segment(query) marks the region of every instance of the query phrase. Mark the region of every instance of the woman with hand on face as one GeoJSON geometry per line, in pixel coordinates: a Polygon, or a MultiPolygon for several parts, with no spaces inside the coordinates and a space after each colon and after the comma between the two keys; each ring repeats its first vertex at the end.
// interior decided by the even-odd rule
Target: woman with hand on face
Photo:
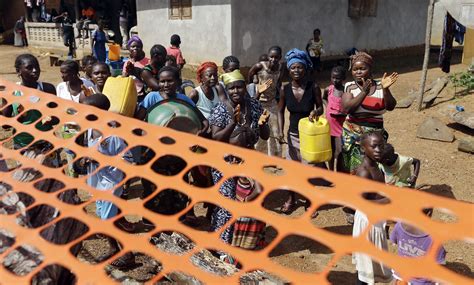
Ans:
{"type": "MultiPolygon", "coordinates": [[[[270,131],[268,125],[269,112],[263,109],[258,101],[252,98],[247,94],[245,80],[239,69],[232,72],[223,74],[222,76],[229,98],[227,101],[219,103],[212,111],[209,120],[211,127],[213,139],[229,143],[236,146],[253,149],[257,139],[268,140],[270,131]]],[[[251,250],[260,247],[264,241],[265,223],[250,217],[240,217],[233,225],[229,227],[222,233],[221,238],[223,241],[234,246],[251,250]]],[[[247,177],[237,177],[228,180],[223,183],[219,190],[222,195],[228,198],[242,202],[252,201],[261,191],[260,185],[252,179],[247,177]]],[[[216,231],[226,224],[232,215],[223,208],[216,207],[212,213],[211,224],[211,230],[216,231]]],[[[212,169],[212,177],[215,184],[222,178],[222,174],[218,170],[212,169]]],[[[235,157],[226,161],[232,164],[240,162],[235,157]]]]}
{"type": "Polygon", "coordinates": [[[269,138],[270,132],[267,122],[269,117],[268,112],[265,112],[259,102],[249,96],[246,91],[245,79],[238,69],[232,72],[223,74],[222,77],[230,100],[220,103],[212,109],[209,119],[213,139],[224,142],[229,142],[230,139],[244,132],[248,134],[248,138],[245,143],[247,148],[252,148],[259,138],[266,140],[269,138]],[[263,114],[265,124],[258,123],[263,114]]]}
{"type": "Polygon", "coordinates": [[[386,141],[388,137],[388,133],[384,130],[383,115],[386,111],[393,111],[398,101],[392,95],[389,89],[398,79],[398,73],[393,73],[389,76],[385,73],[381,81],[372,80],[373,63],[374,64],[372,57],[366,53],[360,51],[351,57],[351,70],[354,81],[346,83],[342,97],[342,104],[344,112],[348,114],[347,118],[343,126],[343,144],[342,151],[344,163],[344,171],[351,172],[357,168],[362,162],[363,155],[360,148],[360,139],[363,134],[370,132],[379,131],[383,133],[386,141]]]}
{"type": "Polygon", "coordinates": [[[144,90],[144,83],[141,78],[140,74],[144,67],[148,65],[151,60],[145,56],[145,52],[143,50],[143,42],[138,36],[134,35],[130,39],[127,44],[127,47],[130,53],[130,57],[124,64],[122,72],[122,76],[126,77],[131,76],[134,80],[137,92],[138,98],[138,102],[141,102],[144,98],[145,93],[144,90]]]}

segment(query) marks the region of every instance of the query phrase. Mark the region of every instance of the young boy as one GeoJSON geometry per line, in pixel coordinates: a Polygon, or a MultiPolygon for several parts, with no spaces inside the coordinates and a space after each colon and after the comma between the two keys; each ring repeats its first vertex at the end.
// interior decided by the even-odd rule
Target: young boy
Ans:
{"type": "Polygon", "coordinates": [[[167,48],[167,54],[175,57],[177,66],[180,70],[183,68],[186,62],[182,55],[182,53],[180,49],[181,40],[179,35],[175,34],[171,36],[170,42],[171,46],[167,48]]]}
{"type": "MultiPolygon", "coordinates": [[[[355,175],[368,179],[384,183],[384,176],[378,165],[382,158],[385,142],[380,132],[371,132],[363,135],[360,142],[361,148],[365,154],[362,164],[355,170],[355,175]]],[[[376,282],[389,282],[392,278],[390,269],[386,268],[383,264],[373,260],[367,255],[359,253],[354,253],[352,257],[352,263],[356,265],[358,280],[358,284],[373,284],[376,282]]],[[[369,239],[377,248],[388,251],[387,235],[384,227],[385,221],[381,221],[376,224],[370,225],[367,217],[361,211],[357,210],[354,217],[353,237],[357,237],[365,232],[366,227],[370,226],[369,239]]],[[[366,198],[378,203],[383,204],[388,202],[386,198],[377,194],[373,194],[366,198]]]]}
{"type": "Polygon", "coordinates": [[[248,82],[254,82],[254,77],[258,77],[258,92],[256,92],[255,99],[259,100],[262,107],[270,112],[270,119],[269,123],[270,131],[270,137],[267,141],[259,140],[255,146],[256,150],[271,156],[282,157],[282,147],[278,138],[280,137],[280,131],[278,127],[278,112],[279,114],[278,100],[279,92],[281,85],[283,73],[283,66],[280,62],[282,57],[282,49],[278,46],[272,46],[268,51],[268,61],[261,61],[254,65],[250,70],[248,76],[248,82]],[[263,88],[259,86],[264,86],[263,88]]]}
{"type": "Polygon", "coordinates": [[[313,32],[313,38],[310,39],[307,44],[306,49],[312,61],[313,65],[313,69],[318,72],[322,71],[321,70],[321,55],[323,52],[323,41],[321,38],[321,33],[320,29],[315,29],[313,32]]]}
{"type": "Polygon", "coordinates": [[[417,178],[419,174],[421,162],[418,159],[410,157],[400,155],[394,151],[394,147],[390,144],[386,144],[383,154],[383,157],[381,163],[381,167],[385,175],[385,183],[387,184],[394,185],[400,187],[408,187],[413,188],[415,187],[417,178]],[[413,165],[413,171],[411,170],[413,165]]]}
{"type": "Polygon", "coordinates": [[[104,95],[100,93],[96,93],[92,95],[85,97],[81,103],[87,105],[93,106],[98,108],[102,110],[108,110],[110,107],[110,102],[108,98],[104,95]]]}
{"type": "MultiPolygon", "coordinates": [[[[424,256],[432,246],[433,241],[430,235],[413,226],[401,222],[397,222],[390,236],[390,241],[397,245],[398,249],[398,255],[405,257],[417,257],[424,256]]],[[[435,283],[429,280],[422,278],[415,278],[410,280],[408,284],[413,284],[434,285],[435,283]]],[[[444,264],[446,255],[445,247],[441,247],[438,251],[436,257],[436,261],[440,264],[444,264]]],[[[433,211],[432,209],[426,209],[422,211],[431,218],[433,211]]],[[[393,275],[396,280],[403,281],[394,271],[393,275]]]]}
{"type": "Polygon", "coordinates": [[[363,135],[360,142],[361,148],[364,154],[363,162],[354,170],[354,174],[361,177],[368,179],[373,180],[380,182],[385,183],[384,175],[378,166],[378,162],[382,161],[382,156],[385,146],[385,142],[383,137],[380,132],[371,132],[363,135]]]}

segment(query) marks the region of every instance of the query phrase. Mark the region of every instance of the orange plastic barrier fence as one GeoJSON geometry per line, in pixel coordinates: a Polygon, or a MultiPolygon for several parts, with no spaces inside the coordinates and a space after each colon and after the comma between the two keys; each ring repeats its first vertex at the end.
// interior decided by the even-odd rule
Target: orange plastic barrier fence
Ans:
{"type": "Polygon", "coordinates": [[[48,265],[57,264],[70,269],[77,279],[78,284],[102,284],[114,282],[104,269],[107,264],[130,251],[143,253],[159,261],[163,266],[161,272],[148,281],[153,284],[165,275],[176,271],[183,272],[209,284],[237,284],[241,275],[254,270],[263,270],[281,277],[295,284],[327,284],[329,271],[343,256],[356,252],[364,253],[394,269],[405,278],[420,276],[445,284],[468,284],[470,280],[443,267],[435,262],[436,250],[444,243],[452,240],[473,241],[473,207],[469,204],[412,190],[401,189],[280,159],[269,157],[257,152],[243,149],[159,127],[87,106],[65,101],[39,91],[21,87],[0,79],[0,84],[7,87],[0,92],[0,109],[7,108],[11,103],[22,104],[24,111],[15,117],[0,116],[0,125],[14,127],[17,134],[25,132],[33,136],[35,141],[45,140],[54,145],[54,150],[66,148],[76,152],[76,161],[82,157],[91,157],[100,164],[99,168],[112,165],[124,172],[126,176],[117,187],[122,186],[128,178],[139,177],[146,178],[159,186],[155,192],[141,202],[130,202],[113,195],[113,191],[99,191],[86,184],[86,177],[74,178],[65,175],[62,168],[50,168],[21,154],[22,149],[13,149],[4,146],[11,138],[0,141],[0,159],[12,159],[22,163],[20,169],[33,168],[41,172],[42,178],[26,183],[17,181],[12,172],[0,172],[2,184],[11,186],[12,193],[26,193],[35,200],[27,207],[27,211],[41,204],[46,204],[60,211],[60,215],[48,223],[37,228],[28,228],[17,225],[17,215],[0,215],[0,228],[11,232],[14,236],[14,243],[5,251],[0,253],[0,284],[28,284],[32,277],[48,265]],[[311,213],[323,205],[338,204],[363,211],[372,224],[384,220],[402,220],[416,226],[432,235],[434,243],[427,255],[419,258],[403,258],[378,249],[367,240],[367,233],[357,238],[336,234],[314,226],[310,220],[311,213]],[[210,202],[228,210],[233,216],[227,225],[231,224],[237,217],[254,217],[274,227],[278,235],[270,244],[260,251],[248,251],[225,244],[218,238],[224,228],[217,232],[198,231],[181,223],[178,218],[189,211],[197,202],[210,202]],[[271,261],[268,255],[284,238],[294,234],[311,239],[330,248],[335,254],[323,272],[315,274],[297,272],[271,261]],[[80,126],[80,134],[90,128],[98,130],[102,133],[102,139],[113,135],[118,136],[128,143],[128,147],[117,156],[111,157],[98,152],[97,146],[88,148],[79,145],[75,142],[77,135],[67,139],[57,137],[54,133],[63,124],[74,122],[80,126]],[[122,247],[118,254],[101,263],[95,265],[83,263],[70,253],[70,248],[95,233],[105,234],[119,241],[122,247]],[[190,257],[202,248],[226,251],[242,264],[241,270],[232,276],[224,277],[205,272],[191,263],[190,257]],[[262,207],[262,203],[269,194],[277,189],[288,189],[299,193],[311,201],[311,206],[302,216],[292,219],[272,212],[262,207]],[[57,196],[68,189],[85,189],[93,196],[90,202],[98,200],[112,201],[122,211],[115,217],[108,220],[101,220],[86,213],[83,205],[72,205],[60,201],[57,196]],[[252,202],[242,203],[228,199],[219,194],[218,190],[223,181],[236,176],[250,176],[263,185],[263,193],[252,202]],[[22,245],[32,245],[45,256],[41,264],[25,276],[16,276],[3,265],[6,256],[22,245]],[[88,227],[88,232],[68,244],[60,245],[49,242],[40,236],[41,231],[67,217],[79,220],[88,227]],[[160,215],[143,206],[158,193],[166,189],[175,189],[188,196],[192,202],[182,211],[174,215],[160,215]],[[174,255],[163,252],[150,243],[151,236],[162,231],[177,231],[189,237],[196,245],[194,249],[182,255],[174,255]],[[182,179],[188,171],[197,165],[207,165],[219,170],[224,176],[217,185],[203,189],[189,184],[182,179]],[[152,222],[156,228],[148,233],[136,235],[125,233],[113,224],[125,215],[140,215],[152,222]],[[151,165],[164,154],[177,156],[185,160],[185,167],[175,175],[161,175],[151,169],[151,165]],[[17,119],[30,110],[38,110],[42,116],[56,117],[59,121],[53,130],[42,131],[34,127],[41,119],[29,124],[22,124],[17,119]],[[154,152],[154,157],[143,165],[132,165],[122,158],[124,153],[137,146],[146,146],[154,152]],[[441,208],[457,217],[456,223],[441,223],[430,219],[421,212],[426,208],[441,208]],[[56,179],[66,185],[54,193],[39,192],[33,184],[44,179],[56,179]],[[377,192],[390,199],[390,204],[380,205],[366,200],[362,193],[377,192]],[[264,166],[275,165],[283,169],[283,175],[275,176],[264,171],[264,166]],[[223,158],[230,154],[242,158],[244,163],[236,165],[228,164],[223,158]],[[330,188],[315,186],[314,178],[323,178],[334,185],[330,188]],[[197,144],[206,149],[204,154],[191,150],[197,144]],[[23,96],[13,96],[15,89],[22,91],[23,96]],[[116,121],[118,127],[111,127],[111,121],[116,121]]]}

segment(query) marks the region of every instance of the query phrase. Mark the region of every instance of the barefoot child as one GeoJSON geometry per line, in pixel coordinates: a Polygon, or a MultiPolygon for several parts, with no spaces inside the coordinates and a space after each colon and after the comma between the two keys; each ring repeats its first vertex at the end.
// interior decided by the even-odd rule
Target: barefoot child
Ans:
{"type": "MultiPolygon", "coordinates": [[[[355,169],[355,175],[368,179],[384,183],[384,176],[378,166],[378,162],[380,162],[385,143],[381,132],[371,132],[363,135],[360,142],[361,148],[365,154],[361,165],[355,169]]],[[[392,279],[390,270],[380,263],[373,260],[367,255],[359,253],[354,253],[352,257],[352,263],[355,264],[358,276],[358,284],[373,284],[376,282],[388,282],[392,279]]],[[[367,217],[361,211],[357,210],[354,217],[353,237],[357,237],[362,234],[367,226],[371,227],[369,234],[369,240],[378,248],[387,251],[388,247],[386,231],[384,229],[385,220],[371,226],[367,217]]],[[[378,194],[374,194],[366,198],[372,200],[377,203],[383,204],[388,202],[387,198],[383,197],[378,194]]]]}
{"type": "MultiPolygon", "coordinates": [[[[404,257],[414,257],[414,258],[426,255],[426,254],[433,244],[433,241],[430,235],[413,226],[398,221],[395,225],[390,237],[391,242],[397,245],[398,249],[398,255],[404,257]]],[[[415,285],[433,285],[438,284],[423,278],[415,278],[410,280],[408,284],[415,285]]],[[[443,246],[437,251],[436,260],[440,265],[445,263],[446,252],[443,246]]],[[[431,217],[433,210],[431,209],[426,209],[422,211],[428,216],[431,217]]],[[[396,280],[404,281],[393,271],[393,276],[396,280]]]]}
{"type": "Polygon", "coordinates": [[[342,169],[342,159],[338,159],[341,153],[342,147],[342,126],[345,120],[346,115],[343,111],[342,106],[342,95],[344,92],[344,82],[346,78],[346,72],[342,66],[337,66],[332,69],[331,76],[331,84],[324,90],[323,99],[326,106],[326,117],[330,126],[331,142],[333,158],[330,162],[330,168],[336,171],[342,169]],[[339,167],[338,163],[341,164],[339,167]]]}
{"type": "Polygon", "coordinates": [[[382,170],[385,175],[385,183],[387,184],[394,185],[400,187],[407,187],[414,188],[419,174],[420,168],[420,160],[410,157],[400,155],[396,152],[391,144],[386,144],[383,154],[381,165],[382,170]],[[411,170],[413,165],[413,171],[411,170]]]}
{"type": "Polygon", "coordinates": [[[271,134],[268,141],[259,140],[256,145],[256,149],[261,152],[266,153],[271,156],[282,157],[282,147],[279,141],[280,136],[277,117],[279,112],[278,103],[278,91],[281,86],[282,72],[282,65],[280,61],[282,57],[282,49],[278,46],[273,46],[268,51],[268,61],[263,61],[256,64],[250,69],[248,76],[248,81],[253,83],[254,76],[258,76],[258,84],[268,84],[268,87],[260,92],[257,92],[255,99],[259,100],[263,108],[268,110],[271,114],[269,124],[271,134]]]}

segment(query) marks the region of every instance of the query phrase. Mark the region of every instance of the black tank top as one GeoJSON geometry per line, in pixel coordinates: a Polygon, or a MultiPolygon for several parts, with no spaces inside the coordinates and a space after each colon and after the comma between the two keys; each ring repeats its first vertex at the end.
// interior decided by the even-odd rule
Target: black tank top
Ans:
{"type": "Polygon", "coordinates": [[[303,118],[308,117],[310,113],[315,107],[315,100],[313,94],[313,82],[308,82],[305,88],[304,94],[300,102],[298,102],[294,95],[291,84],[287,84],[284,88],[284,93],[287,108],[290,113],[290,123],[289,130],[290,132],[298,134],[298,126],[299,120],[303,118]]]}

